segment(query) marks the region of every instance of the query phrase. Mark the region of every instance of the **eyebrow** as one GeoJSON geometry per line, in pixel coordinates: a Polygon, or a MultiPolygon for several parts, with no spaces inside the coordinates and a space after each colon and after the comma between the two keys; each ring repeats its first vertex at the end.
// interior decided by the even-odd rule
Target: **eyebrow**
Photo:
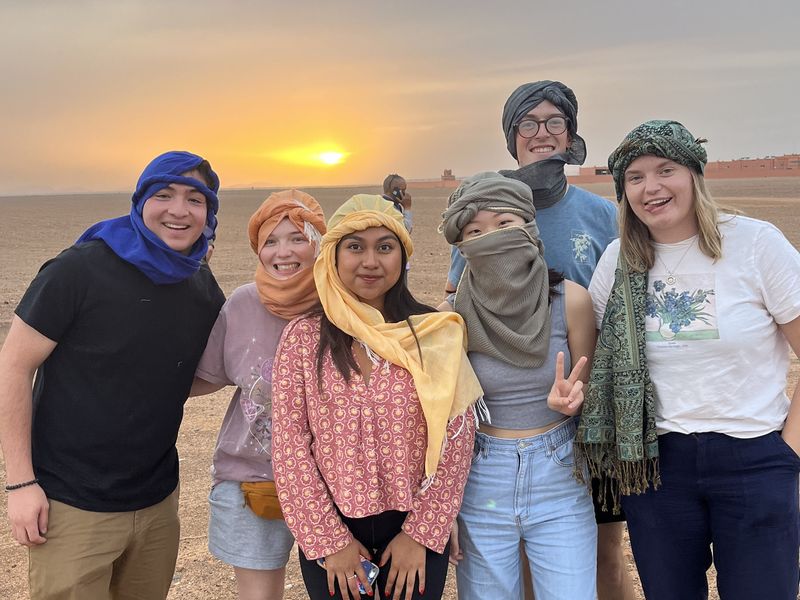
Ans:
{"type": "MultiPolygon", "coordinates": [[[[554,117],[560,117],[567,118],[565,114],[561,112],[555,112],[547,115],[543,118],[548,119],[554,117]]],[[[521,118],[520,122],[523,120],[535,120],[537,116],[526,114],[521,118]]]]}
{"type": "MultiPolygon", "coordinates": [[[[352,239],[364,243],[364,238],[355,234],[348,234],[342,238],[342,241],[352,239]]],[[[380,242],[388,240],[395,240],[399,241],[398,237],[393,234],[388,234],[382,237],[375,241],[380,242]]]]}
{"type": "MultiPolygon", "coordinates": [[[[655,168],[660,168],[667,164],[680,164],[675,161],[671,159],[666,159],[666,158],[659,162],[655,164],[655,168]]],[[[629,175],[627,174],[632,173],[639,174],[644,171],[641,169],[630,169],[630,168],[625,171],[624,175],[629,175]]]]}
{"type": "MultiPolygon", "coordinates": [[[[199,190],[199,189],[193,186],[189,186],[186,184],[178,184],[181,185],[186,185],[190,188],[190,192],[196,192],[202,194],[204,193],[199,190]]],[[[169,189],[173,191],[177,191],[177,188],[174,187],[176,183],[171,183],[165,188],[161,188],[164,189],[169,189]]]]}

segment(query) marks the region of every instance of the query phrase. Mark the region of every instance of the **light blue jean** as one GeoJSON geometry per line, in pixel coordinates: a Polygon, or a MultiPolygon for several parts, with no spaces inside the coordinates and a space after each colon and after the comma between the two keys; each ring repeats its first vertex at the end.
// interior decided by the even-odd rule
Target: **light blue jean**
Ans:
{"type": "Polygon", "coordinates": [[[530,566],[536,600],[596,600],[596,572],[597,530],[591,496],[586,486],[578,483],[572,475],[574,460],[573,454],[574,420],[569,419],[546,433],[523,439],[503,439],[477,433],[473,461],[458,520],[460,546],[465,558],[457,566],[458,595],[460,600],[510,599],[522,598],[522,575],[519,545],[523,541],[530,566]]]}

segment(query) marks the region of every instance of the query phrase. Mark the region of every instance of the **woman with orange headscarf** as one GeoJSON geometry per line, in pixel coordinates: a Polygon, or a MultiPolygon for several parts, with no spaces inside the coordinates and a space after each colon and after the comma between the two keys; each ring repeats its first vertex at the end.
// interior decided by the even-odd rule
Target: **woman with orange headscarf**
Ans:
{"type": "Polygon", "coordinates": [[[288,321],[305,312],[318,302],[312,267],[320,246],[319,241],[326,230],[323,212],[314,198],[296,189],[271,194],[251,217],[248,228],[251,247],[259,258],[254,281],[235,290],[221,310],[196,373],[192,395],[211,393],[227,385],[237,386],[223,421],[214,454],[212,469],[213,485],[210,495],[209,549],[214,556],[234,567],[240,598],[244,600],[270,600],[283,598],[285,569],[294,540],[283,520],[274,487],[271,453],[271,395],[272,369],[279,338],[288,321]]]}

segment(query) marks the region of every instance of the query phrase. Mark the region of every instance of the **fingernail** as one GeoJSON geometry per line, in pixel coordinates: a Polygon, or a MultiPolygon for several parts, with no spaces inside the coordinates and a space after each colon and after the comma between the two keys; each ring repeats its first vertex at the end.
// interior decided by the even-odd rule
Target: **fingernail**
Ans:
{"type": "Polygon", "coordinates": [[[424,595],[424,587],[420,587],[419,590],[420,595],[424,595]]]}
{"type": "Polygon", "coordinates": [[[329,590],[329,593],[331,597],[333,597],[335,593],[333,590],[329,590]]]}

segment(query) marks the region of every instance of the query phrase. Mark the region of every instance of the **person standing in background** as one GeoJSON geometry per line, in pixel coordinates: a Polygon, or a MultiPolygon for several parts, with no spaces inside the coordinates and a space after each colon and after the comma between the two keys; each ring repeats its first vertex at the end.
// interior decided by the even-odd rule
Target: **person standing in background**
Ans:
{"type": "Polygon", "coordinates": [[[393,203],[395,207],[403,214],[404,225],[409,233],[411,232],[413,227],[412,208],[412,199],[411,194],[408,190],[406,180],[398,174],[390,174],[384,179],[383,186],[383,198],[393,203]]]}

